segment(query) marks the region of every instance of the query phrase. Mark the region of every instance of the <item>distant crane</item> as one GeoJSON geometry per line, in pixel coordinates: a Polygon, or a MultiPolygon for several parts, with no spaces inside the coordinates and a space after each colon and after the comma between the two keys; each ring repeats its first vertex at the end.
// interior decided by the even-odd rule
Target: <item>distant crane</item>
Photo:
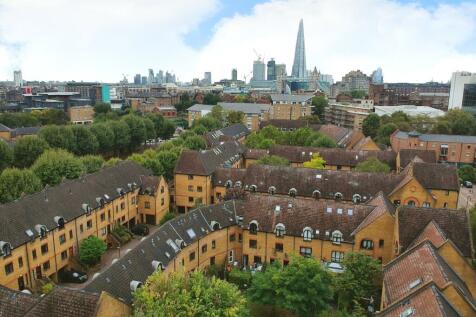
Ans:
{"type": "Polygon", "coordinates": [[[258,54],[256,50],[256,49],[253,48],[253,50],[256,56],[257,56],[257,60],[262,61],[264,62],[265,58],[265,55],[258,54]]]}
{"type": "Polygon", "coordinates": [[[243,78],[244,76],[244,82],[246,83],[247,82],[247,78],[251,77],[249,76],[253,74],[252,70],[250,73],[249,71],[249,73],[244,75],[243,78]]]}

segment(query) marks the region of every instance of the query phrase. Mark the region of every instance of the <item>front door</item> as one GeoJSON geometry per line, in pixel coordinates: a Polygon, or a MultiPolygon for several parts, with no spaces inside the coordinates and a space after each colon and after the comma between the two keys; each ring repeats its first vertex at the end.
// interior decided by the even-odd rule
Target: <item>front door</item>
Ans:
{"type": "Polygon", "coordinates": [[[36,277],[37,279],[41,279],[42,277],[42,275],[41,266],[37,266],[36,269],[36,277]]]}
{"type": "Polygon", "coordinates": [[[20,291],[25,289],[25,284],[23,276],[20,276],[18,279],[18,286],[20,291]]]}

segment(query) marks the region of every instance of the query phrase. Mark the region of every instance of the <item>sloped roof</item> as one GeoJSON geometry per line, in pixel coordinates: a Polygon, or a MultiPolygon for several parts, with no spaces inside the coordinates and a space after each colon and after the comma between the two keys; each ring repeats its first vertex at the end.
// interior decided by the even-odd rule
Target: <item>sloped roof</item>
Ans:
{"type": "Polygon", "coordinates": [[[437,163],[437,159],[436,152],[432,150],[428,150],[406,149],[402,149],[399,151],[400,161],[400,165],[403,169],[405,167],[416,157],[420,158],[423,162],[430,163],[437,163]]]}
{"type": "Polygon", "coordinates": [[[0,316],[9,317],[24,317],[26,312],[32,307],[38,303],[40,299],[39,297],[30,294],[26,294],[21,292],[10,289],[0,285],[0,316]]]}
{"type": "Polygon", "coordinates": [[[397,208],[400,243],[401,249],[406,250],[419,235],[423,232],[430,222],[434,222],[446,237],[451,240],[466,257],[472,257],[472,244],[470,236],[469,221],[466,210],[441,209],[433,208],[418,208],[406,206],[401,206],[397,208]]]}
{"type": "Polygon", "coordinates": [[[213,221],[219,222],[221,228],[225,228],[236,224],[235,201],[229,201],[221,204],[198,208],[176,218],[161,226],[157,232],[146,237],[133,249],[99,275],[95,277],[85,289],[90,292],[97,293],[105,291],[118,298],[122,299],[128,303],[132,303],[132,292],[130,286],[130,282],[134,280],[144,283],[147,279],[155,270],[152,265],[152,261],[157,261],[161,262],[164,268],[180,253],[179,249],[176,253],[173,248],[168,242],[172,241],[175,245],[179,245],[177,240],[183,240],[186,245],[188,245],[207,235],[212,229],[211,225],[213,221]],[[190,236],[188,230],[192,229],[195,236],[190,236]]]}
{"type": "Polygon", "coordinates": [[[297,103],[307,102],[315,96],[311,94],[270,94],[271,98],[273,102],[297,103]]]}
{"type": "Polygon", "coordinates": [[[235,103],[219,102],[218,105],[222,106],[224,110],[231,111],[240,111],[246,114],[261,114],[262,112],[266,112],[270,110],[271,106],[270,104],[248,103],[235,103]]]}
{"type": "Polygon", "coordinates": [[[386,294],[385,299],[387,305],[388,305],[406,296],[425,283],[432,281],[439,289],[443,289],[450,283],[456,285],[462,293],[462,295],[466,300],[474,305],[476,303],[465,283],[452,269],[438,253],[435,247],[429,241],[425,241],[402,254],[384,267],[383,274],[383,282],[386,294]]]}
{"type": "Polygon", "coordinates": [[[430,282],[419,288],[418,288],[407,296],[387,307],[382,311],[376,314],[377,317],[401,317],[403,312],[408,309],[412,309],[418,314],[414,316],[425,317],[464,317],[450,303],[443,294],[433,282],[430,282]]]}
{"type": "Polygon", "coordinates": [[[5,125],[0,123],[0,132],[10,132],[11,130],[10,128],[5,125]]]}
{"type": "Polygon", "coordinates": [[[56,229],[57,224],[54,220],[55,216],[63,217],[66,223],[84,214],[83,204],[87,204],[93,209],[99,207],[96,198],[101,197],[107,202],[119,196],[117,188],[123,188],[126,192],[130,191],[128,185],[135,183],[139,186],[141,185],[141,176],[151,175],[151,171],[131,161],[126,161],[111,167],[106,167],[96,173],[85,175],[79,179],[71,180],[66,180],[54,187],[47,187],[43,191],[23,197],[15,201],[0,206],[0,241],[9,242],[13,248],[31,240],[26,231],[31,230],[35,237],[39,235],[35,229],[35,225],[44,225],[50,230],[56,229]],[[110,199],[106,199],[103,195],[108,195],[110,199]]]}
{"type": "Polygon", "coordinates": [[[213,147],[219,145],[223,141],[230,141],[237,140],[249,134],[250,132],[246,126],[240,123],[234,124],[223,128],[218,130],[212,131],[205,134],[204,137],[206,140],[208,145],[213,147]]]}
{"type": "MultiPolygon", "coordinates": [[[[456,135],[434,134],[415,134],[419,140],[430,142],[438,142],[459,143],[476,143],[476,136],[456,135]]],[[[406,132],[402,131],[398,131],[395,135],[396,138],[403,139],[407,139],[411,133],[406,132]]]]}
{"type": "Polygon", "coordinates": [[[426,240],[428,240],[437,248],[438,248],[443,244],[444,244],[447,239],[444,232],[443,231],[436,222],[432,220],[432,221],[428,223],[426,227],[421,232],[413,242],[411,243],[410,248],[426,240]]]}
{"type": "Polygon", "coordinates": [[[446,190],[459,191],[460,185],[456,167],[437,163],[433,163],[415,162],[413,166],[413,174],[423,187],[430,189],[446,190]]]}
{"type": "Polygon", "coordinates": [[[259,149],[247,149],[244,153],[244,158],[247,159],[260,159],[265,156],[269,154],[268,151],[269,150],[259,149]]]}
{"type": "Polygon", "coordinates": [[[182,152],[176,164],[175,173],[181,174],[204,175],[211,175],[217,168],[225,166],[230,166],[241,159],[245,150],[244,146],[235,141],[227,141],[211,149],[200,151],[186,150],[182,152]]]}
{"type": "Polygon", "coordinates": [[[217,169],[213,177],[214,186],[225,186],[227,180],[231,180],[234,183],[239,180],[245,186],[255,185],[257,188],[257,192],[267,192],[272,185],[276,188],[276,194],[281,194],[288,195],[290,188],[296,188],[298,196],[312,197],[315,190],[321,191],[320,197],[325,198],[334,198],[335,193],[340,192],[343,196],[343,200],[351,201],[355,193],[359,194],[364,202],[374,197],[381,191],[387,195],[396,187],[405,176],[401,174],[385,173],[368,173],[349,171],[318,170],[305,168],[283,167],[257,164],[253,164],[246,169],[244,173],[227,173],[222,169],[217,169]]]}
{"type": "Polygon", "coordinates": [[[321,157],[325,160],[327,165],[335,165],[355,167],[355,166],[371,157],[375,157],[384,163],[390,166],[390,168],[395,169],[396,161],[396,154],[392,151],[358,151],[348,150],[341,148],[321,148],[298,146],[275,145],[270,148],[269,153],[271,155],[277,155],[286,158],[291,162],[300,163],[306,162],[311,160],[313,154],[319,153],[321,157]]]}
{"type": "Polygon", "coordinates": [[[383,192],[379,192],[376,197],[369,201],[367,204],[377,207],[373,209],[373,210],[359,225],[351,234],[354,235],[372,223],[377,219],[387,213],[394,216],[395,211],[395,207],[386,197],[383,192]]]}

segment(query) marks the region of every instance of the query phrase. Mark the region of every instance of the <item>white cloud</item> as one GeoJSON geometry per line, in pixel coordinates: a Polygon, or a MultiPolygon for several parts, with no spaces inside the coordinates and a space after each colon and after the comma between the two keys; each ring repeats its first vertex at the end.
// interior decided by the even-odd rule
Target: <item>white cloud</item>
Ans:
{"type": "Polygon", "coordinates": [[[12,68],[21,68],[26,79],[92,80],[113,81],[120,80],[122,72],[132,76],[137,72],[145,73],[149,67],[173,70],[180,74],[185,73],[194,66],[194,50],[184,44],[182,40],[183,36],[216,11],[219,5],[218,0],[170,0],[80,0],[0,0],[0,59],[0,78],[11,78],[12,68]],[[19,46],[18,50],[5,54],[12,45],[19,46]]]}
{"type": "Polygon", "coordinates": [[[149,67],[172,70],[186,80],[202,76],[204,71],[212,71],[214,80],[231,77],[231,68],[237,67],[241,78],[252,70],[252,62],[256,57],[253,48],[268,59],[274,57],[278,63],[286,63],[290,73],[299,19],[304,18],[308,68],[316,66],[321,72],[333,74],[336,80],[354,68],[369,73],[380,65],[383,69],[386,81],[447,81],[452,71],[459,70],[476,71],[476,5],[472,0],[462,4],[443,4],[431,10],[412,4],[404,4],[389,0],[272,0],[256,6],[249,15],[237,15],[223,19],[216,25],[211,41],[201,49],[195,49],[185,44],[183,37],[220,8],[219,0],[80,0],[0,0],[0,79],[11,78],[13,68],[21,68],[26,79],[92,80],[117,81],[123,72],[132,76],[137,72],[145,73],[149,67]]]}
{"type": "Polygon", "coordinates": [[[432,80],[447,81],[453,71],[462,69],[476,71],[476,51],[462,52],[458,48],[467,45],[476,48],[476,3],[470,3],[455,5],[441,5],[431,11],[415,4],[403,4],[393,1],[379,0],[275,0],[256,6],[252,14],[245,16],[236,16],[222,21],[209,45],[202,50],[199,61],[199,70],[212,69],[215,79],[223,77],[229,78],[232,66],[238,68],[240,77],[252,70],[252,61],[256,58],[253,52],[253,48],[268,58],[275,57],[277,61],[287,63],[288,74],[292,66],[293,57],[299,19],[304,18],[308,69],[315,66],[323,72],[333,74],[338,81],[344,74],[353,69],[360,69],[368,74],[379,66],[383,68],[386,81],[415,81],[420,82],[432,80]]]}

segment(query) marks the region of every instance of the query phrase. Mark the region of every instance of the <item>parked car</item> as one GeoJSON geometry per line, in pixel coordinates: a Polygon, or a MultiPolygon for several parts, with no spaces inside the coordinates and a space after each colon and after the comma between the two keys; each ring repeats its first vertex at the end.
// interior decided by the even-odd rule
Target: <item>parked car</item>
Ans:
{"type": "Polygon", "coordinates": [[[342,273],[344,272],[344,268],[343,267],[340,263],[332,262],[327,262],[325,265],[326,268],[330,271],[336,273],[342,273]]]}
{"type": "Polygon", "coordinates": [[[464,181],[463,184],[464,187],[467,188],[472,188],[473,186],[472,182],[468,181],[464,181]]]}
{"type": "Polygon", "coordinates": [[[88,277],[86,273],[74,270],[70,270],[64,269],[65,270],[60,270],[58,274],[59,280],[64,283],[83,283],[87,281],[88,277]]]}
{"type": "Polygon", "coordinates": [[[143,224],[137,224],[131,229],[132,233],[137,234],[135,235],[145,236],[149,234],[149,228],[147,225],[143,224]]]}

